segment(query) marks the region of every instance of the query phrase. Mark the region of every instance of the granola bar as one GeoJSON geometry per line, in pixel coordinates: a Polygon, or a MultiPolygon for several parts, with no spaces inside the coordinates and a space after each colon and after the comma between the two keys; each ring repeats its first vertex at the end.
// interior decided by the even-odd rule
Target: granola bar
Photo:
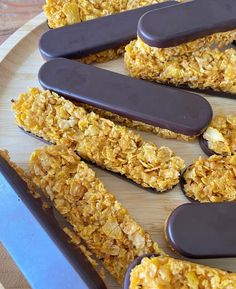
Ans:
{"type": "Polygon", "coordinates": [[[162,289],[166,288],[183,289],[221,289],[236,289],[236,273],[231,273],[218,269],[185,261],[167,257],[156,257],[154,258],[144,258],[141,263],[132,270],[129,289],[162,289]]]}
{"type": "Polygon", "coordinates": [[[213,151],[218,154],[228,155],[235,154],[236,152],[236,115],[218,115],[213,118],[213,119],[211,123],[203,135],[203,138],[207,141],[209,149],[213,151]]]}
{"type": "Polygon", "coordinates": [[[72,102],[68,101],[54,93],[47,91],[42,91],[36,88],[32,88],[27,92],[20,95],[18,100],[14,101],[12,107],[15,112],[17,124],[26,131],[30,132],[54,144],[63,144],[73,149],[83,158],[95,163],[99,166],[123,175],[144,187],[149,187],[161,192],[171,188],[179,182],[180,171],[184,168],[184,161],[173,153],[168,147],[157,147],[154,143],[145,142],[139,135],[125,127],[114,124],[112,121],[101,117],[93,112],[88,113],[84,108],[75,106],[72,102]]]}
{"type": "Polygon", "coordinates": [[[183,176],[185,182],[184,189],[187,196],[201,202],[215,202],[236,201],[236,155],[228,156],[214,155],[207,159],[204,159],[201,157],[192,165],[187,169],[183,176]]]}
{"type": "Polygon", "coordinates": [[[46,195],[53,203],[55,207],[72,226],[74,230],[86,243],[88,247],[103,263],[106,268],[119,283],[123,282],[124,275],[128,266],[136,257],[146,253],[153,253],[164,254],[159,248],[157,244],[151,240],[150,235],[143,230],[130,216],[127,211],[115,198],[112,194],[108,192],[92,170],[87,166],[73,150],[63,146],[48,146],[44,148],[36,150],[31,156],[29,165],[33,182],[43,190],[46,195]]]}
{"type": "Polygon", "coordinates": [[[167,48],[161,48],[151,47],[146,44],[139,38],[126,46],[125,61],[126,68],[131,76],[167,84],[171,84],[177,86],[186,85],[192,88],[208,89],[210,88],[217,91],[221,91],[229,93],[236,93],[236,72],[235,68],[236,62],[236,51],[233,49],[227,49],[223,51],[219,49],[236,39],[236,30],[228,32],[218,33],[184,44],[175,47],[167,48]],[[211,47],[218,46],[215,48],[211,47]]]}

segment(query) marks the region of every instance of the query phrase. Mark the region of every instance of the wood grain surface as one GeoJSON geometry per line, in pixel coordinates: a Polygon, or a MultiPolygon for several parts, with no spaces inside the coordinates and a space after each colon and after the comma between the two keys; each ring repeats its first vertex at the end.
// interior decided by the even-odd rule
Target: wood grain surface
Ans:
{"type": "MultiPolygon", "coordinates": [[[[21,29],[0,46],[0,149],[6,149],[9,151],[13,161],[22,167],[27,168],[29,156],[34,149],[45,144],[26,135],[16,126],[13,115],[11,111],[11,99],[16,98],[19,93],[27,90],[27,87],[39,86],[37,78],[38,71],[43,61],[38,49],[38,42],[41,35],[48,29],[43,15],[39,15],[21,29]]],[[[127,208],[131,215],[145,230],[149,232],[154,240],[171,256],[180,258],[180,256],[174,254],[170,249],[164,238],[163,227],[166,219],[173,210],[180,205],[187,202],[178,185],[172,190],[164,194],[155,194],[132,184],[116,176],[98,168],[92,165],[92,167],[107,189],[112,192],[121,203],[127,208]]],[[[166,140],[150,133],[141,133],[142,137],[147,141],[151,141],[159,146],[167,146],[174,150],[177,154],[185,160],[187,166],[200,156],[206,157],[201,150],[197,141],[191,143],[187,143],[174,140],[166,140]]],[[[12,261],[0,245],[0,281],[6,289],[28,289],[29,287],[14,265],[9,266],[12,261]]],[[[205,96],[211,104],[215,113],[231,113],[235,112],[235,100],[216,97],[205,96]]],[[[194,260],[197,262],[232,271],[236,271],[236,258],[231,259],[205,260],[194,260]]],[[[124,67],[123,58],[115,60],[98,66],[123,74],[126,74],[124,67]]],[[[122,289],[111,278],[107,278],[106,283],[108,289],[122,289]]],[[[36,3],[38,1],[28,1],[28,3],[36,3]]],[[[27,3],[26,1],[17,1],[20,3],[27,3]]],[[[25,256],[25,258],[30,258],[30,256],[25,256]]]]}
{"type": "Polygon", "coordinates": [[[15,30],[21,26],[30,19],[41,12],[42,11],[42,7],[45,1],[43,0],[0,0],[0,44],[10,36],[15,30]]]}

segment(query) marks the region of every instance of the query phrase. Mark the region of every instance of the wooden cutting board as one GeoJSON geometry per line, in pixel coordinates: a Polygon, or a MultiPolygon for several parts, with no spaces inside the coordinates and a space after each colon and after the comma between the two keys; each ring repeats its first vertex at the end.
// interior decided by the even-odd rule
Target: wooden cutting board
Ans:
{"type": "MultiPolygon", "coordinates": [[[[21,28],[6,41],[0,48],[0,148],[8,150],[13,160],[22,167],[27,168],[27,163],[29,156],[34,149],[44,145],[43,143],[26,135],[15,125],[13,113],[11,111],[11,99],[16,98],[20,92],[26,91],[28,87],[39,86],[37,78],[37,74],[40,67],[44,62],[38,50],[38,42],[41,34],[48,29],[44,15],[40,14],[21,28]]],[[[170,192],[159,194],[150,192],[126,181],[109,173],[92,166],[98,176],[109,190],[114,193],[117,198],[129,211],[132,216],[145,228],[166,252],[175,257],[179,257],[170,251],[164,238],[163,229],[164,223],[169,214],[179,205],[188,202],[182,193],[178,185],[170,192]]],[[[195,159],[204,154],[199,147],[198,142],[188,143],[172,140],[166,140],[150,133],[144,133],[140,132],[144,139],[155,143],[159,146],[163,145],[168,146],[186,161],[186,165],[191,164],[195,159]]],[[[214,113],[231,113],[235,112],[236,104],[236,100],[206,96],[208,100],[212,105],[214,113]]],[[[232,259],[210,260],[204,260],[198,261],[201,263],[229,270],[236,271],[236,258],[232,259]]],[[[116,60],[98,66],[106,69],[125,74],[123,62],[123,58],[116,60]]],[[[116,289],[121,288],[109,276],[106,281],[108,289],[116,289]]],[[[4,272],[4,267],[0,261],[0,272],[4,272]]]]}

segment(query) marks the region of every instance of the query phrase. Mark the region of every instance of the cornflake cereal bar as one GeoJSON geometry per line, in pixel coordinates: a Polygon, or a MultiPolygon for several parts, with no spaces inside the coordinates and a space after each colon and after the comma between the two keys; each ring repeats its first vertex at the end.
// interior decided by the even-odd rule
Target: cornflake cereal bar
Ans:
{"type": "Polygon", "coordinates": [[[179,157],[175,156],[173,152],[167,147],[158,147],[151,143],[143,141],[139,135],[125,127],[116,125],[111,121],[101,117],[92,112],[88,113],[84,108],[75,106],[72,102],[68,101],[54,93],[47,91],[41,91],[36,88],[32,88],[26,93],[22,93],[17,101],[13,102],[13,110],[15,111],[17,124],[25,130],[45,139],[55,144],[63,144],[73,149],[83,158],[93,162],[99,166],[123,175],[144,187],[154,188],[158,191],[164,191],[171,188],[179,182],[180,171],[184,168],[184,161],[179,157]]]}
{"type": "Polygon", "coordinates": [[[170,139],[176,139],[189,142],[194,140],[198,137],[196,136],[189,136],[178,133],[176,133],[172,131],[147,124],[140,121],[136,121],[116,114],[112,112],[100,109],[86,104],[80,103],[76,103],[76,105],[84,107],[86,111],[91,112],[93,111],[100,116],[109,119],[115,123],[118,124],[123,125],[130,128],[153,133],[163,138],[170,139]]]}
{"type": "Polygon", "coordinates": [[[192,198],[201,202],[215,202],[236,201],[236,155],[230,156],[214,155],[207,159],[202,159],[201,157],[192,165],[187,169],[183,176],[186,183],[184,187],[185,192],[188,197],[192,198]]]}
{"type": "Polygon", "coordinates": [[[130,284],[129,289],[162,289],[166,288],[171,289],[209,289],[236,289],[236,274],[227,272],[219,269],[212,268],[202,265],[192,263],[167,257],[156,257],[151,259],[147,258],[143,259],[140,265],[136,266],[131,273],[130,284]]]}
{"type": "MultiPolygon", "coordinates": [[[[34,198],[40,198],[40,196],[38,192],[38,188],[32,180],[31,176],[25,172],[22,168],[18,167],[15,163],[11,161],[9,155],[8,151],[4,150],[0,150],[0,156],[5,159],[8,163],[16,172],[26,183],[28,187],[29,191],[34,198]]],[[[88,259],[89,261],[96,270],[98,266],[98,263],[94,260],[91,252],[82,244],[81,245],[81,240],[79,236],[74,232],[65,227],[64,231],[70,238],[72,243],[80,249],[88,259]]],[[[42,205],[45,209],[49,207],[46,203],[42,203],[42,205]]],[[[104,273],[101,269],[99,273],[101,277],[104,277],[104,273]]]]}
{"type": "MultiPolygon", "coordinates": [[[[48,19],[48,23],[51,28],[57,28],[63,26],[81,22],[116,13],[136,8],[161,2],[165,2],[165,0],[107,0],[103,1],[97,0],[92,1],[88,0],[46,0],[46,4],[44,6],[44,10],[45,14],[48,19]]],[[[87,64],[94,62],[105,62],[114,59],[124,54],[125,46],[115,49],[110,49],[94,54],[88,56],[81,59],[81,61],[87,64]]]]}
{"type": "Polygon", "coordinates": [[[125,64],[131,76],[135,77],[163,83],[175,85],[175,86],[186,85],[192,88],[208,89],[210,88],[217,91],[221,91],[229,93],[236,93],[236,72],[235,68],[236,62],[236,51],[233,49],[227,49],[223,51],[219,49],[236,39],[236,30],[228,32],[218,33],[187,43],[175,47],[165,48],[161,48],[151,47],[146,44],[139,38],[126,46],[125,60],[125,64]],[[216,45],[219,48],[211,48],[216,45]]]}
{"type": "Polygon", "coordinates": [[[103,263],[106,268],[120,284],[124,277],[125,272],[128,266],[136,257],[145,253],[162,253],[157,244],[152,241],[150,236],[130,217],[126,209],[117,201],[113,195],[106,190],[100,180],[96,178],[95,174],[79,157],[73,150],[62,146],[49,146],[42,149],[38,149],[31,155],[30,164],[30,170],[33,180],[45,193],[51,200],[57,209],[73,227],[74,231],[84,240],[89,248],[103,263]]]}
{"type": "Polygon", "coordinates": [[[236,115],[218,115],[213,118],[213,119],[211,123],[203,135],[203,137],[208,143],[208,147],[213,151],[218,154],[228,155],[235,154],[236,152],[236,115]]]}

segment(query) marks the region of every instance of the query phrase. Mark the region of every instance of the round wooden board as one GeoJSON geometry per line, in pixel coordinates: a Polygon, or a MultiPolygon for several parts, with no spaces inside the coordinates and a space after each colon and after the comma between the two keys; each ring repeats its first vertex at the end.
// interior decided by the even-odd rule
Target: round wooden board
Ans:
{"type": "MultiPolygon", "coordinates": [[[[8,150],[12,159],[19,165],[26,168],[30,153],[36,148],[44,145],[43,143],[23,133],[16,125],[14,121],[14,116],[11,110],[11,99],[17,98],[18,94],[27,90],[28,87],[39,86],[37,75],[39,69],[43,62],[38,49],[38,41],[41,34],[48,29],[43,14],[40,14],[20,29],[7,40],[0,48],[0,125],[0,148],[8,150]]],[[[128,209],[130,213],[152,236],[164,250],[172,256],[181,258],[175,255],[169,250],[164,238],[163,228],[165,220],[172,211],[181,204],[188,202],[181,192],[179,185],[169,192],[160,194],[150,192],[113,175],[92,165],[98,176],[109,190],[114,193],[118,200],[128,209]]],[[[159,146],[163,145],[168,146],[172,149],[186,161],[186,165],[190,164],[201,155],[204,156],[197,142],[188,143],[172,140],[168,140],[162,139],[150,133],[141,133],[144,139],[155,143],[159,146]]],[[[208,96],[207,98],[213,107],[214,113],[230,113],[235,112],[235,100],[208,96]]],[[[198,260],[198,262],[212,266],[222,268],[229,270],[236,271],[236,258],[232,259],[208,260],[198,260]]],[[[123,58],[97,66],[124,74],[123,58]]],[[[111,277],[107,277],[106,284],[109,289],[120,288],[111,277]]],[[[187,231],[186,238],[188,238],[187,231]]]]}

